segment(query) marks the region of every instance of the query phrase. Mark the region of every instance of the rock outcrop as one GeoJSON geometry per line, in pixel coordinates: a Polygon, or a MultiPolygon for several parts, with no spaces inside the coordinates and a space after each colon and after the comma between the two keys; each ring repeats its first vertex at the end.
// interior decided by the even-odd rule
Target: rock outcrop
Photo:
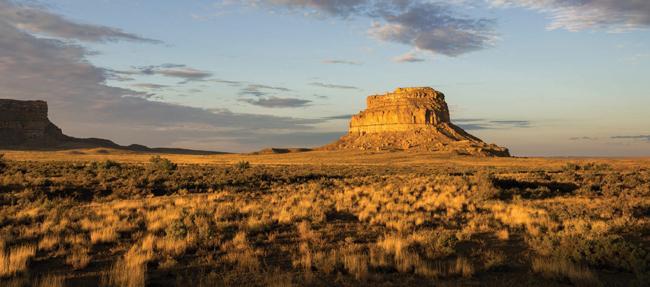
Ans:
{"type": "Polygon", "coordinates": [[[367,97],[367,109],[351,118],[348,134],[337,141],[322,148],[329,150],[346,150],[350,149],[363,150],[410,150],[443,152],[453,154],[483,156],[509,156],[508,149],[491,144],[487,144],[478,138],[473,136],[451,122],[449,111],[444,94],[431,88],[398,88],[392,93],[367,97]]]}
{"type": "Polygon", "coordinates": [[[46,102],[42,101],[21,101],[0,99],[0,146],[41,146],[56,145],[63,141],[70,139],[63,134],[61,129],[48,120],[48,107],[46,102]]]}
{"type": "Polygon", "coordinates": [[[63,133],[61,129],[51,122],[48,117],[48,104],[44,101],[26,101],[6,99],[0,99],[0,148],[7,149],[47,149],[51,150],[62,149],[89,148],[110,148],[141,152],[177,153],[180,154],[215,154],[220,152],[199,151],[170,148],[151,148],[140,145],[121,146],[109,140],[94,138],[77,138],[68,136],[63,133]]]}

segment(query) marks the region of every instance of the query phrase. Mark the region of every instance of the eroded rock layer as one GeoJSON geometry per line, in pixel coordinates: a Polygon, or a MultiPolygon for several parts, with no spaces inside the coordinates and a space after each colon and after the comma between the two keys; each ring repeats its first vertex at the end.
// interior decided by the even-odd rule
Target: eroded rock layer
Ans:
{"type": "Polygon", "coordinates": [[[5,149],[48,149],[46,150],[57,149],[92,148],[110,148],[141,152],[152,152],[186,154],[215,154],[219,152],[200,151],[172,148],[151,148],[140,145],[121,146],[109,140],[94,138],[77,138],[68,136],[63,134],[62,130],[50,121],[48,117],[48,104],[44,101],[26,101],[7,99],[0,99],[0,148],[5,149]]]}
{"type": "Polygon", "coordinates": [[[48,107],[46,102],[42,101],[23,101],[0,99],[0,146],[14,146],[21,145],[34,146],[51,145],[68,139],[57,126],[50,122],[48,118],[48,107]]]}
{"type": "Polygon", "coordinates": [[[474,155],[481,156],[509,156],[508,150],[493,144],[487,144],[478,138],[473,136],[451,123],[449,111],[444,94],[431,88],[398,88],[394,92],[383,95],[368,96],[367,101],[367,109],[352,117],[348,134],[336,142],[324,147],[324,149],[335,150],[348,149],[371,150],[409,150],[446,152],[452,154],[474,155]]]}

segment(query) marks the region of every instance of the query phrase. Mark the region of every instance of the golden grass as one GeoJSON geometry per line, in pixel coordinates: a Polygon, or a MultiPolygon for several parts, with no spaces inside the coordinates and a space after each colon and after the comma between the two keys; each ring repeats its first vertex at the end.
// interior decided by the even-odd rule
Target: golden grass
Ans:
{"type": "Polygon", "coordinates": [[[105,243],[110,243],[115,242],[118,238],[118,234],[115,228],[113,227],[105,227],[98,230],[95,230],[91,231],[90,236],[90,240],[92,244],[105,243]]]}
{"type": "Polygon", "coordinates": [[[36,253],[36,246],[30,245],[25,245],[17,247],[11,248],[8,252],[0,251],[0,278],[5,277],[10,277],[27,270],[29,261],[36,253]]]}
{"type": "MultiPolygon", "coordinates": [[[[491,272],[517,273],[540,280],[544,277],[577,285],[598,284],[596,273],[602,271],[594,260],[603,261],[602,254],[587,254],[590,258],[577,259],[560,249],[567,239],[582,237],[597,243],[600,238],[611,238],[626,229],[631,237],[645,226],[647,219],[644,215],[650,203],[646,195],[650,174],[646,171],[601,169],[578,174],[561,169],[563,162],[550,159],[425,159],[421,154],[407,160],[405,155],[363,154],[362,159],[404,158],[394,166],[352,168],[337,166],[353,164],[361,159],[343,159],[334,166],[256,166],[243,170],[226,167],[183,166],[171,173],[160,173],[141,166],[125,165],[109,171],[86,164],[40,163],[23,163],[28,171],[0,177],[7,186],[26,184],[26,188],[6,193],[8,205],[0,211],[0,250],[27,242],[38,243],[39,262],[64,258],[69,278],[104,272],[103,284],[111,286],[141,286],[160,283],[160,275],[199,267],[214,270],[201,275],[207,286],[220,285],[305,286],[322,284],[369,285],[398,278],[416,278],[426,283],[472,277],[472,282],[494,277],[491,272]],[[64,195],[75,184],[86,187],[113,188],[113,194],[98,194],[88,203],[69,198],[33,201],[43,191],[64,195]],[[579,185],[576,191],[558,192],[543,185],[560,185],[566,183],[579,185]],[[150,189],[160,180],[170,195],[153,195],[150,189]],[[399,166],[418,161],[437,164],[441,167],[399,166]],[[500,187],[491,179],[511,179],[513,187],[500,187]],[[62,176],[49,178],[49,172],[61,166],[67,170],[62,176]],[[95,270],[102,262],[116,258],[109,270],[95,270]],[[602,190],[590,193],[592,179],[602,185],[602,190]],[[621,196],[604,188],[606,184],[620,188],[621,196]],[[558,255],[567,257],[562,260],[531,256],[558,255]],[[535,168],[510,169],[539,162],[535,168]],[[56,183],[39,187],[45,177],[56,183]],[[607,177],[621,177],[620,182],[600,180],[607,177]],[[580,261],[595,269],[571,263],[580,261]],[[480,172],[487,173],[487,177],[475,176],[480,172]],[[547,197],[534,197],[536,191],[547,197]],[[220,176],[207,177],[213,171],[220,176]],[[191,186],[209,186],[195,189],[191,186]]],[[[225,162],[225,158],[235,159],[246,158],[252,162],[279,159],[278,165],[300,164],[310,158],[317,160],[326,154],[318,152],[287,157],[231,155],[226,156],[188,157],[186,161],[225,162]],[[289,163],[287,158],[297,159],[297,163],[289,163]]],[[[26,266],[20,271],[4,271],[11,280],[23,277],[45,278],[41,270],[26,272],[26,266]]],[[[0,253],[2,262],[9,262],[14,249],[0,253]]],[[[644,275],[621,265],[630,277],[644,275]]],[[[634,244],[638,238],[625,239],[620,242],[634,244]]],[[[628,161],[616,161],[617,166],[625,166],[628,161]]],[[[38,280],[26,278],[32,285],[38,280]]],[[[52,278],[54,287],[60,278],[52,278]]]]}
{"type": "Polygon", "coordinates": [[[114,263],[107,278],[104,279],[104,284],[111,286],[128,287],[141,287],[146,285],[147,267],[147,263],[152,259],[153,255],[150,251],[144,250],[138,245],[134,245],[120,258],[114,263]]]}
{"type": "Polygon", "coordinates": [[[56,235],[47,235],[40,240],[38,244],[38,250],[47,251],[48,251],[52,250],[59,245],[60,241],[60,237],[56,235]]]}
{"type": "Polygon", "coordinates": [[[91,260],[91,256],[89,255],[90,249],[86,247],[80,246],[74,246],[70,254],[66,257],[65,262],[76,270],[82,269],[88,266],[91,260]]]}
{"type": "Polygon", "coordinates": [[[575,264],[565,259],[547,258],[533,258],[532,265],[533,272],[539,273],[543,276],[548,278],[561,280],[568,279],[574,286],[600,286],[602,285],[596,276],[589,268],[575,264]]]}
{"type": "Polygon", "coordinates": [[[41,287],[64,287],[65,285],[65,277],[58,275],[48,274],[38,279],[37,283],[36,281],[36,286],[41,287]]]}
{"type": "MultiPolygon", "coordinates": [[[[262,154],[258,155],[246,154],[192,155],[159,154],[176,163],[185,164],[223,164],[232,165],[242,161],[247,161],[254,165],[293,165],[316,164],[343,165],[383,165],[388,162],[395,166],[421,164],[431,164],[443,167],[448,166],[464,166],[468,167],[485,166],[524,167],[562,167],[569,161],[578,164],[583,164],[591,162],[598,163],[606,162],[616,166],[625,167],[644,165],[650,165],[650,158],[488,158],[451,157],[434,153],[398,152],[381,151],[377,152],[349,151],[314,151],[303,153],[275,154],[262,154]]],[[[22,151],[4,150],[0,151],[9,160],[58,161],[69,161],[82,162],[111,160],[124,163],[148,163],[153,154],[107,149],[83,149],[74,151],[74,156],[69,150],[61,151],[22,151]]]]}

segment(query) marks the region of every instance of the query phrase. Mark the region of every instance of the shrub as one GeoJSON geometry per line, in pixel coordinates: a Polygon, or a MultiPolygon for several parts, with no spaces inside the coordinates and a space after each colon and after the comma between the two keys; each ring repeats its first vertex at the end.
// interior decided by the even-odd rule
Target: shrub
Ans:
{"type": "Polygon", "coordinates": [[[238,170],[245,170],[250,168],[251,166],[249,162],[247,161],[240,161],[235,164],[235,168],[238,170]]]}
{"type": "Polygon", "coordinates": [[[603,286],[591,270],[584,266],[577,265],[570,261],[556,258],[535,258],[532,262],[532,267],[533,271],[540,274],[544,277],[557,280],[564,280],[568,279],[574,286],[603,286]]]}
{"type": "Polygon", "coordinates": [[[107,161],[102,162],[99,166],[104,169],[110,169],[114,168],[118,169],[121,168],[121,164],[115,161],[109,160],[105,160],[107,161]]]}
{"type": "Polygon", "coordinates": [[[7,166],[6,160],[4,158],[4,154],[0,154],[0,173],[2,173],[7,166]]]}
{"type": "Polygon", "coordinates": [[[173,171],[177,169],[177,164],[173,163],[170,159],[163,158],[157,155],[152,157],[151,156],[150,163],[151,167],[155,170],[164,171],[173,171]]]}

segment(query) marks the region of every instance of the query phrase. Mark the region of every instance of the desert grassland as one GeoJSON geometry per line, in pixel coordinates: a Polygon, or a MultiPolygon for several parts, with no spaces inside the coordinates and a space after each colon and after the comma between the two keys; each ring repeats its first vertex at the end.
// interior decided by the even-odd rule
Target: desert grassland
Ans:
{"type": "Polygon", "coordinates": [[[52,152],[8,152],[0,164],[0,286],[175,286],[191,284],[198,286],[401,286],[408,285],[479,286],[648,286],[650,279],[650,161],[646,159],[510,159],[443,157],[429,154],[389,153],[339,153],[317,152],[275,155],[222,155],[204,156],[135,154],[111,150],[85,150],[52,152]]]}
{"type": "MultiPolygon", "coordinates": [[[[178,164],[220,165],[227,164],[232,164],[242,161],[246,161],[252,164],[273,165],[389,165],[421,165],[428,164],[442,166],[458,166],[521,167],[526,168],[539,167],[558,168],[563,166],[568,162],[581,164],[594,163],[605,163],[619,167],[650,166],[650,157],[644,158],[583,158],[579,157],[571,158],[560,157],[556,158],[504,158],[484,157],[472,158],[460,156],[451,157],[434,153],[418,152],[400,152],[380,151],[374,152],[352,151],[312,151],[281,154],[229,154],[207,155],[158,154],[178,164]]],[[[77,162],[100,161],[112,160],[120,162],[137,164],[148,163],[153,154],[103,148],[83,149],[56,151],[26,151],[0,150],[6,159],[20,161],[56,161],[77,162]]]]}

